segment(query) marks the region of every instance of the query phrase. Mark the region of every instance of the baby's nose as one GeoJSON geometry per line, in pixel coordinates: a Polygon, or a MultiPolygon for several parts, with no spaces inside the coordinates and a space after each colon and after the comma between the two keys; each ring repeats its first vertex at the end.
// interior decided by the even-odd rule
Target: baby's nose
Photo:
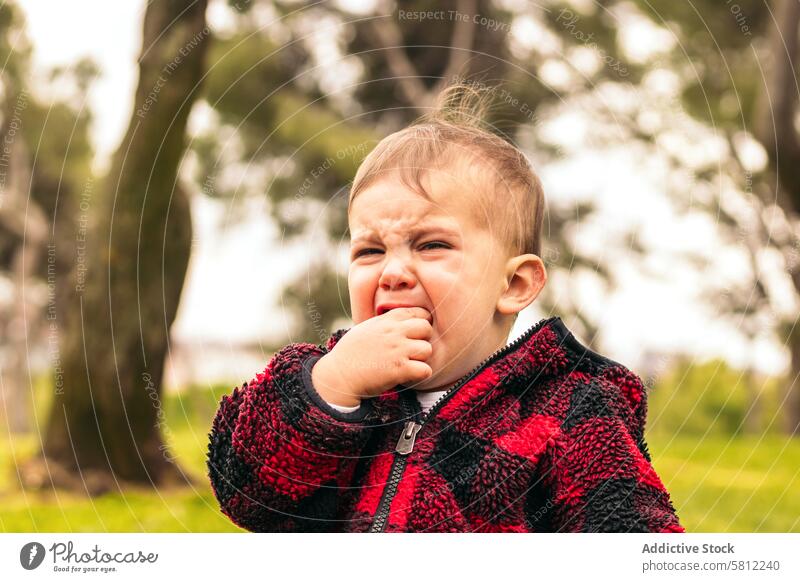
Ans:
{"type": "Polygon", "coordinates": [[[416,285],[416,277],[411,270],[407,268],[403,262],[395,259],[388,262],[381,274],[379,281],[379,287],[386,289],[390,289],[411,288],[416,285]]]}

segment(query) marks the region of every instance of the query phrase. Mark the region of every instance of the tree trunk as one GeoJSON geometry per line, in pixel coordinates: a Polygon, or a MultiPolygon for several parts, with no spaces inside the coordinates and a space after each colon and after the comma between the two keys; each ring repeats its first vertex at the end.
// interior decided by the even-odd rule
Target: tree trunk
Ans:
{"type": "MultiPolygon", "coordinates": [[[[770,163],[770,174],[777,177],[775,192],[778,202],[792,224],[797,224],[800,217],[800,173],[796,170],[800,162],[800,143],[795,126],[798,96],[795,62],[797,58],[800,20],[800,4],[795,0],[775,0],[773,14],[773,20],[767,40],[766,53],[772,59],[766,75],[765,89],[760,96],[755,127],[756,136],[768,152],[770,163]]],[[[786,323],[787,332],[783,335],[791,355],[791,367],[786,381],[783,411],[783,424],[785,432],[790,435],[796,435],[800,422],[800,334],[797,330],[800,325],[800,317],[786,323]]],[[[800,262],[791,257],[793,264],[788,265],[788,271],[798,295],[800,295],[800,262]]],[[[793,249],[800,249],[800,239],[793,241],[793,249]]]]}
{"type": "Polygon", "coordinates": [[[22,136],[1,132],[0,136],[9,151],[10,164],[4,198],[0,203],[0,232],[10,234],[14,240],[9,272],[12,286],[12,298],[6,318],[0,320],[0,330],[6,350],[5,356],[0,358],[0,417],[7,425],[9,434],[13,436],[30,432],[32,428],[32,396],[33,390],[29,361],[29,347],[40,342],[41,320],[38,316],[41,308],[36,296],[36,276],[44,253],[47,240],[47,223],[40,208],[30,200],[29,192],[31,183],[30,164],[28,149],[22,136]]]}
{"type": "Polygon", "coordinates": [[[74,205],[82,214],[75,218],[76,238],[83,243],[82,225],[88,229],[85,238],[85,264],[75,255],[76,267],[63,284],[69,286],[58,311],[63,381],[63,390],[57,387],[43,446],[40,471],[28,472],[28,484],[75,487],[94,494],[118,487],[121,481],[155,485],[189,480],[169,456],[161,434],[166,419],[162,404],[162,379],[171,326],[175,318],[189,258],[191,243],[191,223],[188,198],[177,182],[178,167],[184,153],[186,123],[205,71],[205,54],[210,38],[205,19],[206,0],[167,0],[149,3],[145,16],[139,80],[132,118],[124,140],[113,158],[110,172],[92,199],[74,205]]]}
{"type": "Polygon", "coordinates": [[[782,417],[784,433],[791,436],[797,435],[800,430],[800,326],[786,324],[786,344],[790,351],[790,357],[791,364],[784,388],[783,401],[783,413],[782,417]]]}

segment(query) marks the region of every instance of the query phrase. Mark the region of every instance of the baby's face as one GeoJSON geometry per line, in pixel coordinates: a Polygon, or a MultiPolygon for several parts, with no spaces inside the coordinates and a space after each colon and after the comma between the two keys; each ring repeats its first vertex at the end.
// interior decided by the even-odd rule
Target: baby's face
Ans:
{"type": "Polygon", "coordinates": [[[496,314],[497,301],[505,289],[505,266],[508,259],[502,245],[488,228],[475,218],[475,188],[484,181],[470,180],[466,174],[458,178],[442,171],[428,171],[422,182],[434,201],[429,201],[405,185],[394,174],[374,183],[359,194],[352,203],[349,219],[351,241],[349,288],[352,315],[355,325],[385,312],[387,306],[417,306],[429,310],[433,316],[432,355],[428,362],[433,371],[432,377],[412,388],[423,390],[445,387],[459,379],[505,343],[506,338],[496,314]]]}

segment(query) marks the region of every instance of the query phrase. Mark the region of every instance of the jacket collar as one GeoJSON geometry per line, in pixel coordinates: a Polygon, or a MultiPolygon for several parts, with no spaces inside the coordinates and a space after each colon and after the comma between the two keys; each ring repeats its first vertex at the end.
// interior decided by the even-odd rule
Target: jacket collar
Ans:
{"type": "MultiPolygon", "coordinates": [[[[520,375],[529,373],[531,366],[537,366],[548,372],[560,368],[563,358],[561,352],[564,347],[575,349],[577,347],[578,351],[602,357],[591,352],[577,341],[558,316],[542,320],[528,328],[525,332],[489,356],[474,369],[466,373],[455,385],[461,384],[470,376],[489,366],[499,371],[520,375]]],[[[348,332],[350,328],[336,330],[326,342],[326,351],[331,351],[342,337],[348,332]]]]}
{"type": "MultiPolygon", "coordinates": [[[[516,339],[486,358],[478,367],[465,373],[430,411],[446,419],[458,418],[463,412],[473,409],[478,403],[484,404],[510,386],[520,384],[519,380],[524,380],[523,385],[528,386],[542,378],[565,375],[573,371],[579,371],[587,377],[612,382],[627,400],[637,420],[630,427],[642,430],[644,421],[644,397],[642,385],[637,376],[619,364],[585,347],[568,329],[559,316],[541,320],[530,327],[516,339]]],[[[393,388],[372,401],[379,408],[397,408],[404,394],[415,403],[416,399],[410,397],[411,391],[401,385],[393,388]]],[[[341,329],[333,333],[326,343],[326,347],[329,352],[350,329],[341,329]]]]}
{"type": "MultiPolygon", "coordinates": [[[[555,316],[540,321],[530,327],[515,340],[507,344],[488,357],[474,369],[467,372],[454,384],[445,397],[449,400],[471,400],[493,390],[496,386],[507,383],[515,378],[523,377],[530,378],[541,374],[548,375],[557,374],[565,369],[569,358],[566,350],[574,350],[575,344],[579,345],[559,317],[555,316]]],[[[326,342],[326,348],[329,352],[351,328],[336,330],[326,342]]],[[[403,385],[399,385],[382,394],[380,400],[395,400],[402,391],[408,391],[403,385]]]]}

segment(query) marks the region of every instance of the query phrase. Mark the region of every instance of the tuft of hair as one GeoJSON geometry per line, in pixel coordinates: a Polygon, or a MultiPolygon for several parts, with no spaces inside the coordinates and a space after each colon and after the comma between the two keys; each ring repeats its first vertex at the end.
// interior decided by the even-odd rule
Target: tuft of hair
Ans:
{"type": "Polygon", "coordinates": [[[480,222],[498,236],[512,256],[527,253],[541,255],[541,236],[544,208],[544,195],[541,182],[524,154],[513,144],[491,131],[487,121],[496,88],[476,84],[460,83],[449,87],[440,93],[433,108],[413,124],[382,139],[365,158],[358,169],[350,191],[348,206],[367,188],[382,179],[399,176],[402,183],[427,199],[433,201],[422,185],[423,176],[430,170],[443,170],[462,177],[476,176],[470,189],[472,208],[480,222]]]}

